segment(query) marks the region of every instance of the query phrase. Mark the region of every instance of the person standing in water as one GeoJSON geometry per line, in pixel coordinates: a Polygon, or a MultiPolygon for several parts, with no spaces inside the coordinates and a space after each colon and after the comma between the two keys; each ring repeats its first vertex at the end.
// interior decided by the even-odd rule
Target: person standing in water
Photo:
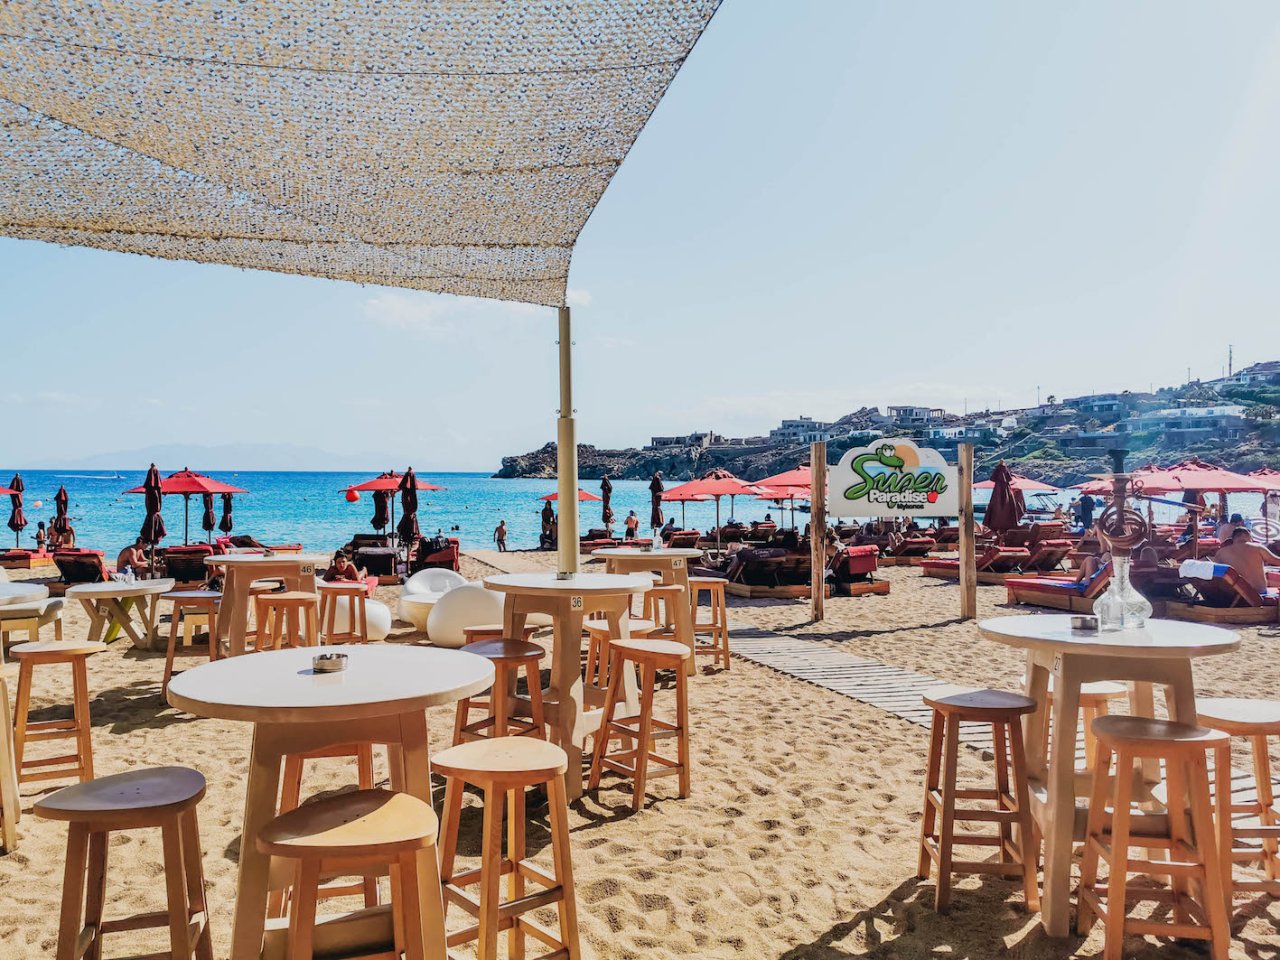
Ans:
{"type": "Polygon", "coordinates": [[[506,540],[507,536],[507,529],[505,523],[505,519],[501,519],[494,532],[493,537],[499,552],[507,552],[506,540]]]}

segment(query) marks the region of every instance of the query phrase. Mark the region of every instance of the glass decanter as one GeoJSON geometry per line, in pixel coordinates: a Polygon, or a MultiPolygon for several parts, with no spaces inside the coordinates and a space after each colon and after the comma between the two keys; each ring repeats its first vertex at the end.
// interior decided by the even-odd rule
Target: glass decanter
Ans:
{"type": "Polygon", "coordinates": [[[1152,615],[1154,609],[1144,596],[1132,585],[1129,574],[1131,560],[1127,557],[1114,557],[1112,578],[1107,590],[1095,601],[1093,610],[1099,621],[1099,630],[1112,631],[1130,628],[1141,628],[1152,615]]]}

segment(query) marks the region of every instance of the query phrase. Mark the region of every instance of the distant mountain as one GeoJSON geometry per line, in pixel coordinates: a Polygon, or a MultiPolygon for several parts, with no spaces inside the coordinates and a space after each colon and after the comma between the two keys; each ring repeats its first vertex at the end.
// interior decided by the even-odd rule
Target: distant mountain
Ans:
{"type": "Polygon", "coordinates": [[[246,443],[221,445],[163,444],[130,450],[108,452],[40,465],[53,469],[143,469],[154,461],[165,473],[187,467],[197,470],[234,471],[359,471],[380,472],[404,459],[403,452],[398,458],[374,453],[335,453],[312,447],[289,444],[264,444],[246,443]]]}

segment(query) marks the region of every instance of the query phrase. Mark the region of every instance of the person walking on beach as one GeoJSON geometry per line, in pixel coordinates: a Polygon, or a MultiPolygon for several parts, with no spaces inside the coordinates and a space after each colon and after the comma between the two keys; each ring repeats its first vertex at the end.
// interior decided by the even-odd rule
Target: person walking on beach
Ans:
{"type": "Polygon", "coordinates": [[[1086,532],[1093,526],[1093,514],[1096,502],[1092,496],[1086,493],[1081,496],[1079,503],[1081,524],[1086,532]]]}
{"type": "Polygon", "coordinates": [[[507,536],[507,529],[505,523],[505,519],[501,519],[494,532],[493,537],[499,552],[507,552],[506,540],[507,536]]]}
{"type": "Polygon", "coordinates": [[[639,520],[634,510],[631,510],[625,520],[625,540],[634,540],[637,534],[639,525],[639,520]]]}

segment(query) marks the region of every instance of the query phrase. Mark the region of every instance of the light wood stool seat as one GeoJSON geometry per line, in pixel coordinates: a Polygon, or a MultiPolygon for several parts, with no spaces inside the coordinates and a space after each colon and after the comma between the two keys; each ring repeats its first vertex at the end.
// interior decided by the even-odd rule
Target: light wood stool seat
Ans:
{"type": "Polygon", "coordinates": [[[417,960],[444,956],[443,906],[439,896],[439,874],[433,848],[439,822],[429,804],[408,794],[382,790],[362,790],[313,801],[276,817],[260,831],[256,843],[261,852],[296,862],[287,941],[288,960],[312,960],[320,875],[327,873],[373,872],[385,867],[391,875],[391,909],[396,940],[394,952],[376,955],[417,960]]]}
{"type": "Polygon", "coordinates": [[[589,784],[590,790],[598,788],[604,769],[610,770],[632,780],[632,808],[637,811],[642,807],[649,778],[678,776],[678,796],[687,797],[690,791],[690,761],[686,661],[693,655],[686,644],[671,640],[643,639],[612,639],[609,644],[610,668],[601,726],[596,735],[589,784]],[[676,709],[675,723],[657,719],[652,715],[658,669],[674,670],[676,709]],[[635,716],[615,718],[614,712],[621,698],[623,676],[629,662],[640,667],[640,712],[635,716]],[[658,739],[676,739],[677,755],[675,760],[659,755],[654,748],[658,739]],[[622,751],[610,753],[608,747],[612,737],[621,737],[623,745],[622,751]],[[648,767],[652,763],[658,768],[651,772],[648,767]]]}
{"type": "MultiPolygon", "coordinates": [[[[505,626],[500,623],[491,623],[471,626],[463,628],[464,646],[484,640],[500,640],[505,639],[505,626]]],[[[527,624],[522,631],[522,640],[529,641],[539,628],[535,625],[527,624]]]]}
{"type": "Polygon", "coordinates": [[[712,655],[726,671],[730,668],[729,636],[727,622],[726,579],[717,577],[689,576],[689,585],[694,618],[695,653],[712,655]],[[708,593],[708,620],[698,620],[700,609],[699,600],[702,593],[708,593]],[[696,643],[698,634],[710,634],[710,643],[696,643]]]}
{"type": "Polygon", "coordinates": [[[457,905],[478,922],[448,936],[449,948],[477,940],[477,960],[496,960],[498,935],[508,930],[508,957],[524,958],[526,935],[552,949],[543,956],[579,960],[580,952],[565,784],[568,759],[562,748],[544,741],[510,737],[467,743],[447,749],[432,759],[433,770],[447,779],[440,844],[441,870],[446,906],[457,905]],[[526,789],[538,786],[546,786],[554,876],[526,861],[526,789]],[[464,788],[467,783],[481,788],[484,799],[480,867],[459,873],[455,868],[464,788]],[[558,907],[559,935],[525,916],[529,911],[552,905],[558,907]],[[502,832],[504,799],[507,804],[507,851],[504,857],[502,832]],[[500,886],[502,877],[507,875],[507,898],[501,898],[500,886]],[[472,897],[465,888],[479,884],[479,897],[472,897]],[[526,884],[531,882],[543,888],[527,895],[526,884]]]}
{"type": "Polygon", "coordinates": [[[1037,870],[1039,844],[1030,812],[1025,752],[1022,738],[1021,717],[1036,710],[1036,701],[1019,694],[989,689],[976,689],[948,685],[928,690],[922,699],[933,711],[923,807],[917,875],[927,878],[936,862],[938,877],[935,893],[935,908],[941,911],[949,907],[953,874],[990,874],[1022,878],[1027,909],[1033,912],[1039,909],[1037,870]],[[990,724],[993,739],[995,789],[958,786],[960,723],[990,724]],[[957,860],[952,856],[955,844],[997,846],[999,861],[957,860]],[[994,822],[999,831],[991,835],[956,833],[955,821],[994,822]],[[957,799],[988,802],[995,807],[957,807],[957,799]]]}
{"type": "Polygon", "coordinates": [[[168,927],[171,958],[213,960],[196,807],[205,794],[205,779],[197,771],[181,767],[163,767],[125,772],[67,787],[37,801],[33,810],[39,818],[69,822],[68,841],[56,960],[78,960],[82,957],[100,958],[105,934],[155,927],[168,927]],[[162,833],[167,910],[123,919],[103,919],[109,840],[111,831],[159,827],[162,833]]]}
{"type": "Polygon", "coordinates": [[[368,643],[367,611],[368,585],[364,581],[354,582],[330,581],[318,589],[319,601],[319,620],[327,644],[368,643]],[[336,631],[336,618],[339,598],[347,598],[347,630],[336,631]]]}
{"type": "Polygon", "coordinates": [[[264,592],[254,597],[256,623],[258,624],[256,650],[279,649],[282,640],[292,647],[319,646],[318,611],[318,595],[304,591],[264,592]]]}
{"type": "MultiPolygon", "coordinates": [[[[1096,740],[1092,731],[1092,723],[1096,718],[1109,714],[1111,702],[1128,697],[1128,688],[1126,684],[1113,681],[1096,681],[1081,684],[1079,695],[1079,709],[1084,728],[1084,742],[1085,764],[1087,769],[1092,769],[1096,753],[1096,740]]],[[[1052,686],[1046,691],[1046,712],[1051,717],[1054,698],[1052,686]]],[[[1051,731],[1051,723],[1046,723],[1044,731],[1044,754],[1049,757],[1049,739],[1051,731]]]]}
{"type": "Polygon", "coordinates": [[[1121,960],[1125,933],[1207,940],[1214,960],[1226,960],[1230,933],[1209,793],[1207,754],[1211,749],[1216,755],[1215,762],[1228,764],[1229,735],[1209,728],[1146,718],[1111,715],[1092,722],[1099,750],[1095,768],[1078,893],[1077,930],[1085,936],[1099,917],[1106,921],[1104,960],[1121,960]],[[1131,834],[1135,760],[1164,760],[1167,788],[1167,831],[1131,834]],[[1172,922],[1130,919],[1126,915],[1128,902],[1144,900],[1170,903],[1172,922]],[[1130,873],[1170,877],[1170,888],[1129,885],[1130,873]],[[1131,846],[1166,852],[1168,859],[1137,859],[1130,856],[1131,846]],[[1109,864],[1106,884],[1098,885],[1099,860],[1109,864]]]}
{"type": "Polygon", "coordinates": [[[202,620],[206,628],[209,646],[208,661],[219,659],[220,653],[217,637],[217,615],[222,595],[219,591],[201,590],[171,591],[161,595],[160,600],[171,600],[170,627],[162,687],[162,696],[166,693],[173,671],[180,627],[185,646],[192,644],[194,637],[194,627],[202,620]]]}
{"type": "Polygon", "coordinates": [[[19,644],[10,649],[10,655],[19,662],[19,678],[15,711],[14,760],[18,783],[73,777],[85,782],[94,777],[86,660],[91,656],[107,649],[102,642],[54,640],[19,644]],[[35,666],[68,665],[72,669],[73,715],[71,719],[34,721],[29,720],[31,691],[35,666]],[[32,759],[25,757],[27,743],[73,737],[76,749],[70,754],[32,759]]]}
{"type": "Polygon", "coordinates": [[[1252,800],[1232,802],[1230,765],[1215,762],[1217,820],[1219,852],[1223,862],[1223,881],[1229,905],[1236,892],[1264,892],[1274,896],[1280,895],[1280,811],[1275,800],[1267,737],[1280,735],[1280,701],[1256,700],[1237,698],[1196,699],[1199,725],[1246,739],[1251,749],[1255,794],[1252,800]],[[1236,879],[1233,865],[1238,862],[1260,862],[1265,871],[1266,880],[1236,879]]]}
{"type": "Polygon", "coordinates": [[[513,736],[542,738],[546,736],[539,665],[546,651],[537,644],[523,640],[487,639],[466,644],[463,648],[465,652],[491,660],[495,669],[495,677],[486,702],[477,697],[468,697],[459,701],[455,715],[454,745],[491,736],[497,738],[513,736]],[[516,703],[515,689],[521,669],[525,672],[529,699],[529,716],[527,720],[513,715],[512,710],[516,703]],[[480,707],[485,708],[485,718],[474,722],[470,720],[470,711],[480,707]]]}
{"type": "MultiPolygon", "coordinates": [[[[588,635],[588,650],[585,674],[586,682],[602,688],[607,688],[608,678],[608,657],[607,648],[613,632],[606,619],[584,620],[584,628],[588,635]]],[[[633,637],[646,637],[657,629],[657,625],[651,620],[628,617],[628,632],[633,637]]]]}

